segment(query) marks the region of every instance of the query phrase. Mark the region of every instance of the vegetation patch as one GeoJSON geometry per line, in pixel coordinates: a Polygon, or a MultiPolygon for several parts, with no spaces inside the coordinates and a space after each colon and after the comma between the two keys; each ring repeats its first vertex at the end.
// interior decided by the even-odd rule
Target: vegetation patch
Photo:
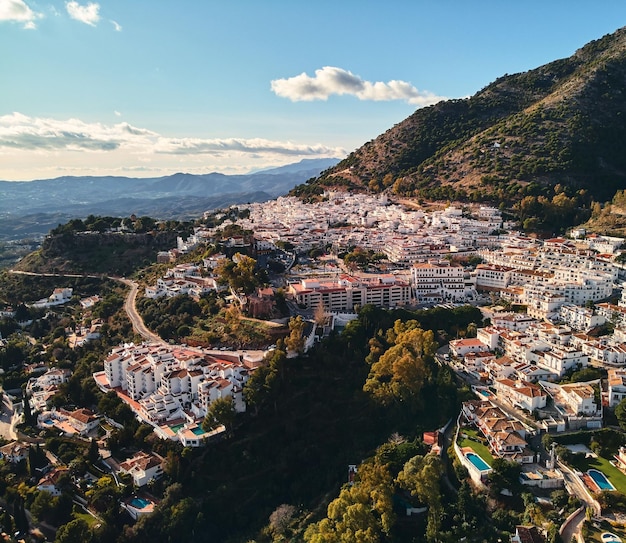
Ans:
{"type": "Polygon", "coordinates": [[[488,463],[492,467],[494,459],[489,449],[484,443],[484,439],[476,430],[469,428],[462,428],[460,432],[460,436],[465,435],[468,437],[461,437],[458,443],[461,448],[469,447],[488,463]]]}

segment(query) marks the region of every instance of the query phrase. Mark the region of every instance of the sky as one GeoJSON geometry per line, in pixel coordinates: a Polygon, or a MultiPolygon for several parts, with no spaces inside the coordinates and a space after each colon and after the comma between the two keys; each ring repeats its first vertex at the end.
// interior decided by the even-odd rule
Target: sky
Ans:
{"type": "Polygon", "coordinates": [[[522,72],[570,55],[585,44],[626,25],[626,3],[622,0],[529,0],[522,2],[443,0],[218,0],[0,0],[0,180],[19,181],[73,175],[114,175],[134,177],[155,177],[179,172],[236,174],[321,157],[343,157],[415,112],[444,99],[469,97],[501,75],[522,72]]]}

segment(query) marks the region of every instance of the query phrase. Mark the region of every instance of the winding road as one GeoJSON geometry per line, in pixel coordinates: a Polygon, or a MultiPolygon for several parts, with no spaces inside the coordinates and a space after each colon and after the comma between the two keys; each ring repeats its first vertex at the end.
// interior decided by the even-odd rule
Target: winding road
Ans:
{"type": "Polygon", "coordinates": [[[124,308],[131,322],[134,331],[147,341],[159,343],[165,343],[162,338],[148,329],[136,309],[135,303],[138,290],[138,284],[131,280],[126,278],[108,277],[111,279],[121,282],[129,287],[130,289],[124,304],[124,308]]]}
{"type": "MultiPolygon", "coordinates": [[[[132,280],[122,277],[106,276],[107,279],[113,280],[122,283],[130,288],[130,290],[125,299],[124,308],[132,325],[134,331],[148,342],[165,343],[162,338],[148,329],[136,309],[136,298],[138,290],[138,284],[132,280]]],[[[39,273],[14,270],[9,270],[10,273],[24,275],[48,277],[94,278],[101,279],[105,276],[90,274],[39,273]]]]}

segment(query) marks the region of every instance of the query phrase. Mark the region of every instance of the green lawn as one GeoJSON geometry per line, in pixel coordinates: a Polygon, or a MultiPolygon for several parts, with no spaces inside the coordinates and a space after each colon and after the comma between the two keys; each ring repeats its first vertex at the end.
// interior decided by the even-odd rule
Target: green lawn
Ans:
{"type": "Polygon", "coordinates": [[[587,522],[586,525],[588,532],[585,536],[585,541],[589,543],[602,543],[601,535],[606,532],[612,533],[620,537],[626,543],[626,530],[621,527],[615,527],[603,520],[599,525],[599,528],[595,527],[593,523],[587,522]]]}
{"type": "Polygon", "coordinates": [[[467,428],[462,428],[459,435],[464,434],[468,436],[467,438],[460,437],[458,444],[461,448],[465,447],[469,447],[484,460],[490,465],[492,465],[494,459],[487,446],[478,441],[478,439],[484,439],[475,429],[467,428]]]}
{"type": "Polygon", "coordinates": [[[615,467],[606,459],[602,457],[588,458],[583,458],[582,455],[578,455],[574,464],[576,468],[585,473],[589,469],[596,469],[603,472],[616,489],[616,490],[625,495],[626,495],[626,475],[615,467]]]}
{"type": "Polygon", "coordinates": [[[89,527],[92,528],[95,527],[93,526],[100,523],[100,521],[91,515],[87,513],[83,512],[79,512],[75,511],[72,516],[76,519],[80,519],[79,518],[86,522],[89,527]]]}
{"type": "Polygon", "coordinates": [[[595,458],[589,458],[589,467],[597,469],[603,472],[616,489],[619,492],[626,495],[626,475],[625,475],[615,467],[609,463],[607,459],[600,457],[595,458]]]}

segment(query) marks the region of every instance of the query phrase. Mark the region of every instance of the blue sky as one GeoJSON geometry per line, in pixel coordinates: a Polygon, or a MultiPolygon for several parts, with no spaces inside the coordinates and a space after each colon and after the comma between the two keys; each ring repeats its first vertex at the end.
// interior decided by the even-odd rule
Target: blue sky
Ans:
{"type": "Polygon", "coordinates": [[[25,180],[71,175],[159,176],[181,171],[239,173],[316,157],[343,156],[410,115],[414,110],[442,99],[470,96],[503,74],[524,71],[571,54],[586,43],[626,25],[626,3],[622,0],[588,1],[566,0],[514,2],[319,0],[228,0],[103,0],[99,2],[43,0],[0,0],[0,180],[25,180]]]}

